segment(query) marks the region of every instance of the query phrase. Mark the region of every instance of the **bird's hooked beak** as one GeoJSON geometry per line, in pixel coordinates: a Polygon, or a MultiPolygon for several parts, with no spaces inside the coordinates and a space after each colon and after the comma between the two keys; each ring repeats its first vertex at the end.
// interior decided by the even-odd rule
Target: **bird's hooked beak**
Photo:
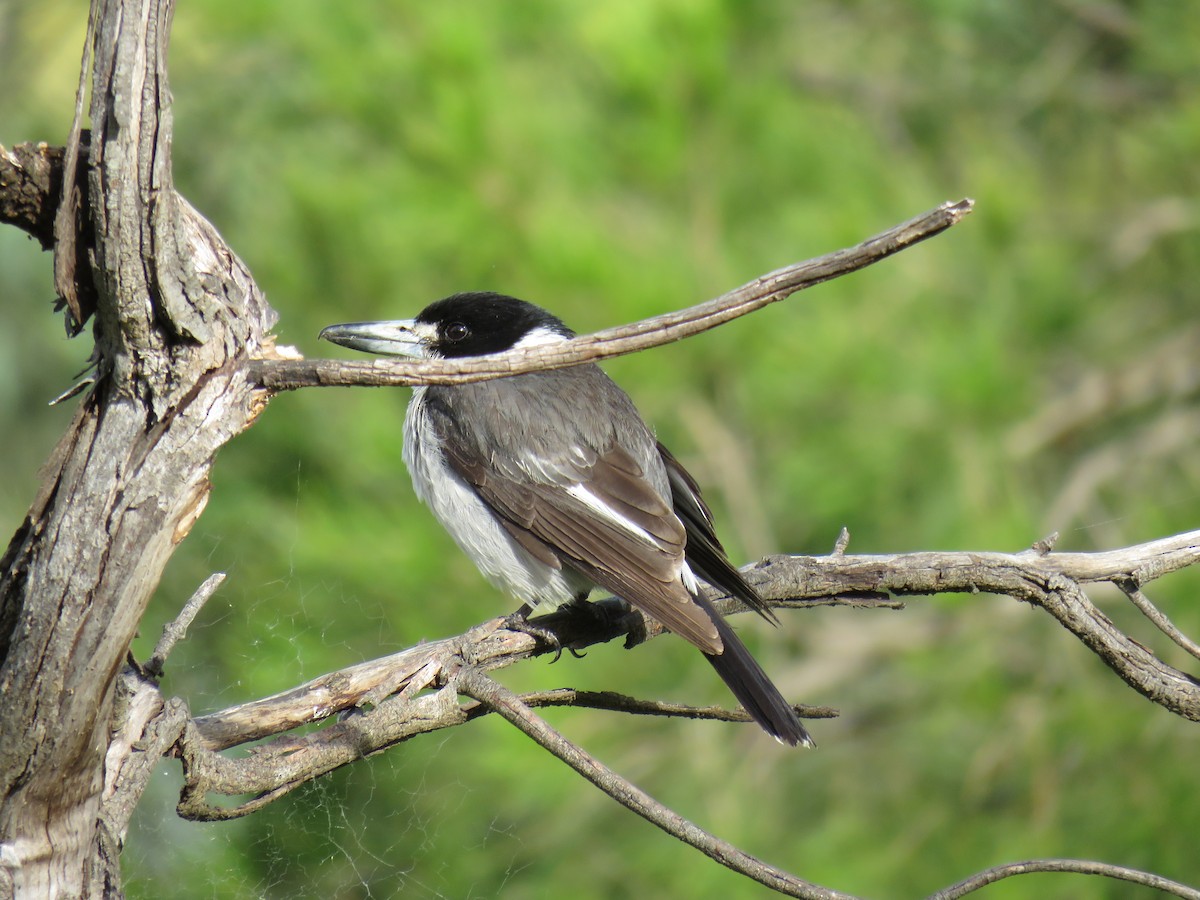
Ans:
{"type": "Polygon", "coordinates": [[[319,338],[352,349],[381,355],[426,358],[431,355],[431,346],[436,337],[435,326],[409,319],[384,321],[340,324],[328,326],[320,332],[319,338]]]}

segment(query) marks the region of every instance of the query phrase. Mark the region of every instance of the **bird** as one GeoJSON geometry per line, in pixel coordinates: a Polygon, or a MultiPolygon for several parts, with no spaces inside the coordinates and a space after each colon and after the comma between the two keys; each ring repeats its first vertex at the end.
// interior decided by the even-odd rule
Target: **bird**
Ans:
{"type": "MultiPolygon", "coordinates": [[[[816,746],[794,710],[701,589],[702,581],[737,599],[775,625],[777,617],[727,557],[697,482],[656,437],[626,393],[594,362],[470,383],[415,386],[403,422],[403,456],[417,495],[489,582],[523,602],[518,615],[582,606],[596,587],[621,598],[700,650],[750,717],[784,746],[816,746]]],[[[436,359],[459,359],[571,340],[576,334],[560,319],[539,306],[493,291],[458,293],[427,305],[414,319],[350,323],[327,326],[318,337],[345,347],[380,355],[436,359]]]]}

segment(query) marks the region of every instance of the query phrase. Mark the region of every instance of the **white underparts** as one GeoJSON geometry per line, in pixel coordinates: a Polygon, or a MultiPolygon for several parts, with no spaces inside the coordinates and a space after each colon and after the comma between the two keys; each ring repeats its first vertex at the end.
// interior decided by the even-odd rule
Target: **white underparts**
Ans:
{"type": "Polygon", "coordinates": [[[416,387],[409,405],[404,425],[404,457],[418,498],[428,506],[442,525],[490,583],[531,606],[555,608],[591,590],[592,584],[569,568],[556,569],[534,558],[515,541],[474,490],[449,467],[439,449],[424,409],[425,387],[416,387]]]}

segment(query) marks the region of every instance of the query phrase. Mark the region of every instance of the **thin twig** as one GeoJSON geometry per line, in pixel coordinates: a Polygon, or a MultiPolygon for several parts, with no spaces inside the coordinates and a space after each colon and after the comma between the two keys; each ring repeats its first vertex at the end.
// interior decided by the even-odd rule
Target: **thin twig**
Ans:
{"type": "Polygon", "coordinates": [[[248,362],[248,377],[270,392],[318,386],[457,384],[579,364],[636,352],[696,335],[785,298],[798,291],[873,264],[953,226],[971,212],[974,201],[965,199],[942,205],[854,246],[772,272],[717,298],[690,308],[576,338],[570,341],[485,356],[453,360],[417,360],[381,359],[367,362],[327,360],[259,359],[248,362]]]}
{"type": "Polygon", "coordinates": [[[1200,890],[1191,887],[1155,874],[1122,866],[1087,860],[1067,859],[1041,859],[995,866],[975,874],[966,879],[932,894],[927,900],[955,900],[998,881],[1018,875],[1040,873],[1064,873],[1093,875],[1126,881],[1149,887],[1190,900],[1200,900],[1200,890]]]}
{"type": "Polygon", "coordinates": [[[802,880],[782,870],[771,866],[707,832],[668,808],[569,741],[538,716],[514,694],[473,667],[466,667],[459,674],[458,687],[461,692],[485,704],[615,800],[672,836],[696,848],[724,866],[788,896],[826,900],[853,900],[852,896],[802,880]]]}
{"type": "Polygon", "coordinates": [[[839,557],[844,556],[849,544],[850,538],[849,529],[844,526],[840,530],[830,556],[839,557]]]}
{"type": "MultiPolygon", "coordinates": [[[[521,701],[532,708],[565,706],[617,712],[634,715],[660,716],[739,723],[750,723],[751,719],[741,708],[734,710],[718,706],[698,706],[637,698],[611,691],[586,691],[568,688],[519,694],[521,701]]],[[[794,709],[803,719],[838,718],[839,710],[826,706],[794,705],[794,709]]]]}
{"type": "Polygon", "coordinates": [[[211,597],[226,577],[226,573],[213,573],[200,585],[175,619],[166,624],[149,660],[144,665],[145,672],[155,678],[161,677],[166,660],[176,644],[186,636],[187,630],[203,606],[211,597]]]}
{"type": "Polygon", "coordinates": [[[1145,616],[1169,638],[1194,658],[1200,659],[1200,645],[1190,639],[1172,623],[1170,619],[1151,602],[1134,582],[1117,580],[1116,585],[1145,616]]]}

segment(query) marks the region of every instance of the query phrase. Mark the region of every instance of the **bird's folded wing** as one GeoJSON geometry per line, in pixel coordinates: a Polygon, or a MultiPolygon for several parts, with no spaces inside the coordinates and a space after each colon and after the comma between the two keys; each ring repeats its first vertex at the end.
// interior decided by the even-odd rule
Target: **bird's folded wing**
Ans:
{"type": "Polygon", "coordinates": [[[553,483],[530,476],[514,477],[517,471],[536,472],[546,467],[520,464],[521,460],[507,460],[501,476],[493,461],[482,459],[463,442],[446,441],[445,450],[449,465],[475,488],[480,496],[505,522],[510,533],[536,557],[545,561],[544,555],[531,550],[530,537],[545,545],[550,552],[604,589],[618,595],[706,653],[722,653],[723,644],[711,616],[696,603],[681,580],[687,534],[668,503],[646,479],[641,465],[624,449],[616,444],[586,463],[581,460],[575,479],[556,478],[553,483]]]}
{"type": "Polygon", "coordinates": [[[737,599],[772,623],[778,625],[780,620],[746,581],[740,571],[731,564],[716,534],[711,511],[703,499],[697,482],[667,448],[658,442],[657,449],[667,471],[674,511],[686,528],[686,559],[696,574],[708,583],[737,599]]]}

